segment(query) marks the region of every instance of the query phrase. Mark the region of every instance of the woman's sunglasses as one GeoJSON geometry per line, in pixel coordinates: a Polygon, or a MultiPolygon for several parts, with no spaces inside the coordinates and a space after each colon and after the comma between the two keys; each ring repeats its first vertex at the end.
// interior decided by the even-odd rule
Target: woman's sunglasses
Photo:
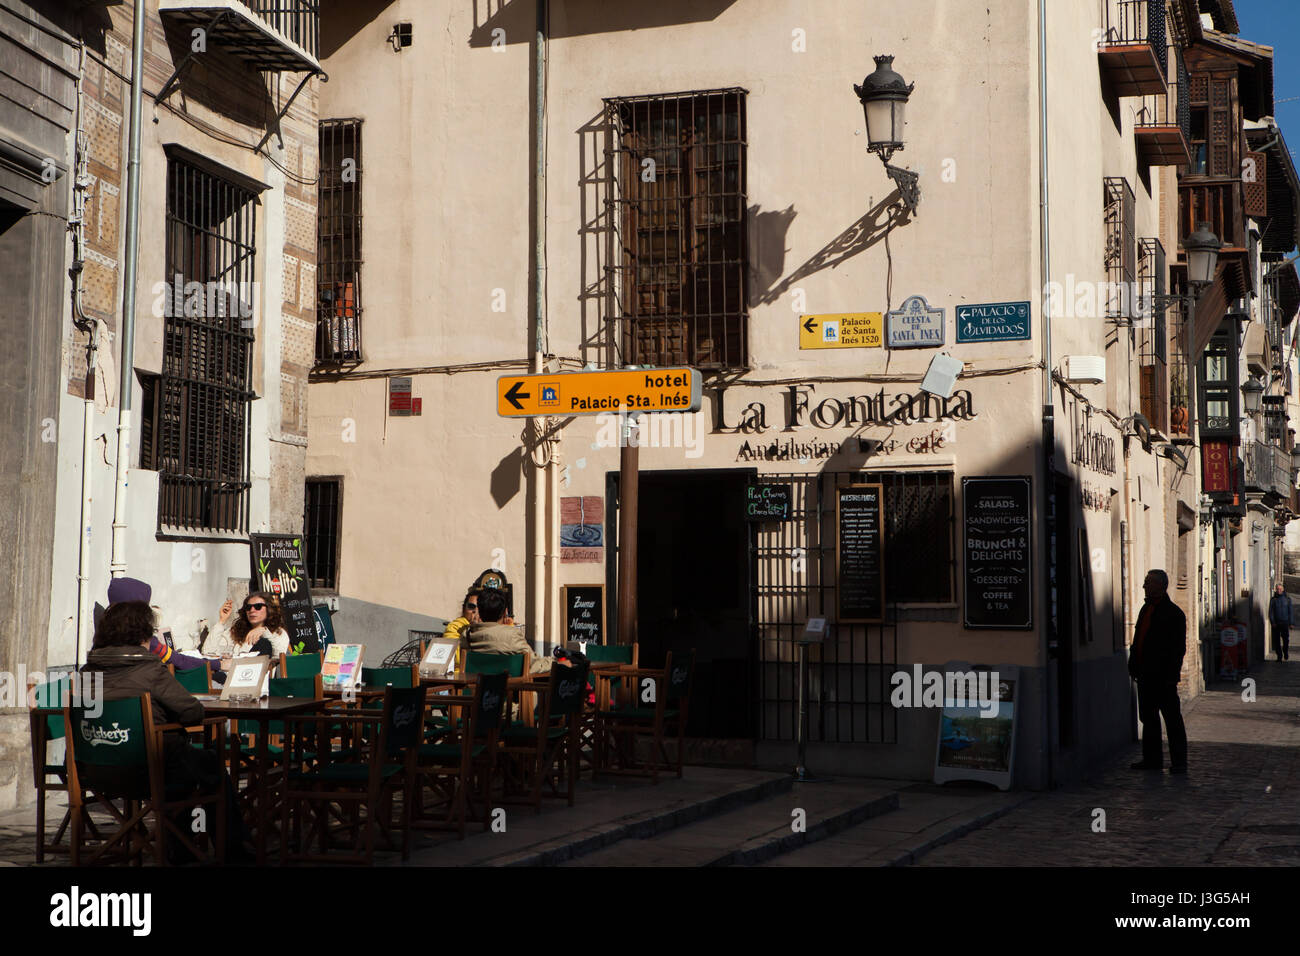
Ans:
{"type": "Polygon", "coordinates": [[[251,603],[244,606],[244,610],[263,610],[268,606],[264,603],[258,602],[260,603],[251,603]]]}

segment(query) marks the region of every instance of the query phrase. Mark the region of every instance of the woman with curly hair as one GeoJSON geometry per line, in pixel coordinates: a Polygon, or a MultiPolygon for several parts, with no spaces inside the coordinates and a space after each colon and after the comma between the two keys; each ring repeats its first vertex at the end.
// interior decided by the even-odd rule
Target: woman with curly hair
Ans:
{"type": "Polygon", "coordinates": [[[226,657],[238,657],[264,653],[274,659],[289,650],[289,636],[284,628],[281,608],[277,597],[263,592],[252,592],[244,601],[237,614],[232,614],[232,602],[228,600],[221,606],[219,627],[204,645],[205,652],[226,657]]]}

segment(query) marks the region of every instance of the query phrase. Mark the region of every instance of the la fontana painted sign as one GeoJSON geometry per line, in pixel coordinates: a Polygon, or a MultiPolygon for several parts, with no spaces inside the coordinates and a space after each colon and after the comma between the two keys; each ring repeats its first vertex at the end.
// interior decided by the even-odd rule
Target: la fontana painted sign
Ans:
{"type": "Polygon", "coordinates": [[[816,383],[801,383],[787,386],[781,398],[779,411],[773,412],[766,401],[752,401],[740,408],[738,401],[728,400],[726,386],[710,390],[713,410],[712,434],[762,434],[773,428],[789,431],[810,426],[819,429],[854,429],[871,424],[889,426],[945,421],[968,421],[976,417],[973,395],[969,390],[957,389],[948,399],[923,391],[887,394],[884,389],[860,395],[818,397],[816,383]]]}

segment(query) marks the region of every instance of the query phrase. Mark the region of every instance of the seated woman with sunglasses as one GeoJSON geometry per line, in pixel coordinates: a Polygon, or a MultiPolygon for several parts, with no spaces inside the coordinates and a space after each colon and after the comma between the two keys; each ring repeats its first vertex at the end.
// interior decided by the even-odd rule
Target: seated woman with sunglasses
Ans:
{"type": "Polygon", "coordinates": [[[220,625],[204,644],[205,653],[228,657],[236,657],[265,654],[275,660],[289,649],[289,636],[284,628],[280,605],[273,596],[260,592],[253,592],[246,598],[237,614],[232,614],[232,603],[228,599],[220,610],[220,625]]]}

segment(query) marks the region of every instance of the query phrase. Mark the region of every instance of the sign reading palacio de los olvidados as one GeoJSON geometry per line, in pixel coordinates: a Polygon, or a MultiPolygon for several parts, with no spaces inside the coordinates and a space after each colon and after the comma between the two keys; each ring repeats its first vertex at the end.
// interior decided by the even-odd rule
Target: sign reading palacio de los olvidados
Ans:
{"type": "MultiPolygon", "coordinates": [[[[893,426],[974,420],[977,416],[972,392],[958,389],[947,399],[921,390],[888,394],[883,387],[873,393],[845,396],[818,397],[813,382],[787,385],[780,399],[780,410],[770,415],[768,402],[752,401],[738,409],[727,401],[727,386],[711,389],[713,416],[711,432],[717,434],[765,435],[772,430],[787,432],[809,427],[824,431],[837,429],[856,430],[866,425],[893,426]]],[[[841,451],[841,441],[833,436],[796,440],[792,438],[751,441],[745,439],[737,450],[737,461],[820,459],[829,459],[841,451]]],[[[899,448],[911,451],[936,451],[943,443],[942,436],[933,435],[898,444],[899,448]]]]}

